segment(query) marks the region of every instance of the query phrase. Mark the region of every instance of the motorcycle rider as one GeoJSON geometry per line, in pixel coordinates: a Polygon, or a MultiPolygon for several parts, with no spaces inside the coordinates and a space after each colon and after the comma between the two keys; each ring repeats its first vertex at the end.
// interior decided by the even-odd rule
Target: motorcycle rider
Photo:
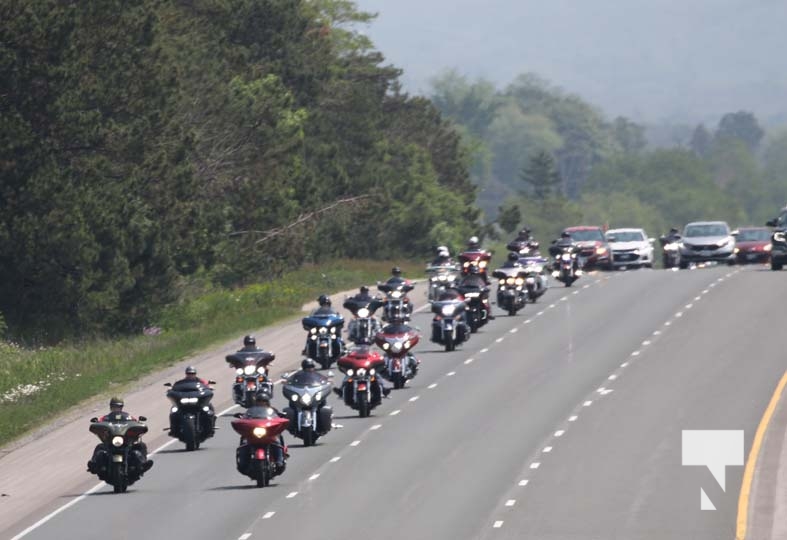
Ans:
{"type": "MultiPolygon", "coordinates": [[[[243,416],[245,418],[269,418],[273,413],[282,419],[286,416],[271,405],[271,397],[266,391],[260,391],[255,396],[255,403],[252,407],[248,408],[243,416]]],[[[283,469],[285,465],[284,458],[290,456],[285,452],[286,446],[283,435],[279,434],[279,443],[271,443],[270,450],[272,461],[278,468],[283,469]]],[[[239,448],[235,451],[240,469],[245,469],[248,465],[250,454],[246,449],[247,441],[241,436],[239,448]]]]}
{"type": "MultiPolygon", "coordinates": [[[[173,387],[185,382],[198,382],[203,386],[210,388],[210,381],[197,377],[197,371],[195,367],[190,365],[185,368],[185,377],[177,381],[173,384],[173,387]]],[[[215,432],[215,427],[216,417],[213,403],[212,402],[207,405],[209,409],[206,413],[211,420],[211,432],[215,432]]],[[[170,433],[177,432],[176,424],[178,417],[177,413],[170,413],[170,433]]]]}
{"type": "Polygon", "coordinates": [[[520,257],[518,253],[513,251],[508,254],[506,262],[502,266],[501,268],[515,268],[524,266],[519,262],[520,257]]]}
{"type": "MultiPolygon", "coordinates": [[[[369,287],[365,285],[360,287],[359,293],[347,299],[350,301],[355,301],[361,304],[369,303],[370,307],[370,312],[373,312],[385,303],[378,298],[371,296],[369,287]]],[[[371,326],[370,333],[372,337],[380,330],[381,326],[380,322],[377,318],[370,315],[371,326]]],[[[357,327],[355,318],[349,322],[348,330],[351,341],[356,341],[353,337],[358,338],[356,327],[357,327]]]]}
{"type": "Polygon", "coordinates": [[[431,266],[447,266],[455,264],[452,258],[451,258],[449,250],[446,246],[439,246],[436,251],[436,258],[432,261],[431,266]]]}
{"type": "Polygon", "coordinates": [[[479,289],[481,293],[481,300],[487,311],[487,318],[493,321],[496,317],[492,314],[489,299],[489,283],[487,275],[482,275],[479,268],[475,266],[471,266],[467,275],[463,276],[459,284],[459,287],[475,287],[479,289]]]}
{"type": "Polygon", "coordinates": [[[246,335],[243,340],[243,347],[236,352],[243,353],[254,353],[265,352],[256,346],[256,338],[251,335],[246,335]]]}
{"type": "Polygon", "coordinates": [[[327,295],[323,294],[319,296],[318,301],[319,307],[312,312],[312,316],[322,316],[339,315],[332,307],[332,301],[327,295]]]}
{"type": "Polygon", "coordinates": [[[672,227],[667,234],[662,237],[662,245],[673,243],[680,241],[682,237],[679,232],[677,228],[672,227]]]}
{"type": "MultiPolygon", "coordinates": [[[[559,239],[553,241],[549,249],[549,253],[555,258],[554,265],[555,269],[559,269],[559,262],[558,257],[563,253],[577,253],[579,250],[578,246],[574,243],[569,231],[563,231],[559,239]]],[[[578,261],[575,257],[574,262],[574,270],[578,269],[578,261]]]]}
{"type": "MultiPolygon", "coordinates": [[[[122,398],[112,397],[109,402],[110,412],[98,418],[98,422],[106,422],[123,423],[131,421],[138,422],[138,419],[124,411],[124,401],[122,398]]],[[[132,453],[141,465],[141,475],[148,471],[154,464],[153,460],[148,459],[147,454],[147,447],[145,443],[138,439],[131,446],[132,453]]],[[[106,463],[107,457],[103,442],[95,447],[92,457],[87,464],[87,471],[94,474],[97,474],[106,467],[102,462],[106,463]]]]}
{"type": "Polygon", "coordinates": [[[479,251],[481,250],[479,237],[475,236],[473,236],[468,239],[467,245],[467,249],[471,251],[479,251]]]}
{"type": "MultiPolygon", "coordinates": [[[[289,376],[291,377],[298,373],[302,372],[311,373],[316,373],[316,363],[313,359],[309,358],[305,358],[301,363],[301,368],[300,372],[296,372],[289,376]]],[[[317,413],[318,420],[321,416],[320,411],[328,405],[321,405],[318,410],[318,415],[317,413]]],[[[290,419],[291,423],[294,420],[290,419]]]]}

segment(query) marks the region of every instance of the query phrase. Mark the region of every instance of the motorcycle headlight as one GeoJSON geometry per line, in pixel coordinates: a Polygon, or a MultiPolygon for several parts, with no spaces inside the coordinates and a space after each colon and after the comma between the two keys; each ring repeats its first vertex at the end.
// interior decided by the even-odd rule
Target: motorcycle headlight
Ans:
{"type": "Polygon", "coordinates": [[[371,376],[375,375],[376,371],[373,367],[369,372],[371,376]]]}
{"type": "Polygon", "coordinates": [[[334,334],[336,333],[336,327],[331,327],[330,330],[331,333],[334,334]]]}
{"type": "Polygon", "coordinates": [[[663,247],[664,251],[676,251],[679,249],[679,245],[676,243],[669,243],[671,244],[667,244],[663,247]]]}
{"type": "Polygon", "coordinates": [[[307,405],[312,402],[312,398],[311,394],[307,393],[305,393],[302,397],[302,402],[307,405]]]}
{"type": "Polygon", "coordinates": [[[256,369],[256,367],[251,365],[248,365],[244,367],[244,373],[247,375],[251,375],[255,373],[256,369]]]}
{"type": "Polygon", "coordinates": [[[442,307],[441,312],[443,315],[448,316],[452,316],[455,311],[455,306],[453,305],[446,305],[442,307]]]}
{"type": "Polygon", "coordinates": [[[290,396],[291,401],[296,402],[299,400],[299,395],[300,394],[294,393],[290,396]]]}
{"type": "Polygon", "coordinates": [[[402,295],[403,294],[399,291],[392,291],[391,296],[393,298],[397,299],[401,297],[402,295]]]}
{"type": "Polygon", "coordinates": [[[369,309],[365,308],[360,308],[357,313],[358,317],[363,318],[369,317],[370,314],[369,309]]]}
{"type": "Polygon", "coordinates": [[[176,413],[178,411],[178,407],[174,406],[171,409],[171,413],[176,413]]]}
{"type": "Polygon", "coordinates": [[[515,284],[517,285],[521,285],[524,283],[524,279],[520,277],[517,277],[515,280],[515,284]]]}
{"type": "Polygon", "coordinates": [[[400,342],[395,342],[393,345],[393,350],[396,351],[400,351],[402,348],[402,343],[400,342]]]}
{"type": "Polygon", "coordinates": [[[441,281],[445,281],[447,280],[447,276],[444,274],[442,274],[438,276],[438,279],[441,281]]]}
{"type": "Polygon", "coordinates": [[[463,265],[464,268],[468,268],[470,265],[470,263],[468,262],[464,262],[463,265]]]}
{"type": "Polygon", "coordinates": [[[532,271],[536,273],[541,273],[543,270],[543,266],[541,265],[536,265],[532,266],[532,271]]]}
{"type": "Polygon", "coordinates": [[[736,247],[735,247],[733,251],[736,254],[740,252],[740,248],[736,247]]]}
{"type": "Polygon", "coordinates": [[[526,281],[528,284],[532,284],[535,283],[535,278],[533,277],[528,277],[526,280],[526,281]]]}
{"type": "Polygon", "coordinates": [[[113,437],[112,442],[113,446],[118,447],[119,447],[123,446],[124,442],[124,438],[121,436],[117,436],[113,437]]]}
{"type": "Polygon", "coordinates": [[[570,254],[566,253],[564,253],[563,255],[562,253],[561,259],[564,261],[569,261],[571,258],[570,254]]]}
{"type": "Polygon", "coordinates": [[[198,399],[199,398],[181,398],[180,401],[181,404],[188,404],[197,403],[198,399]]]}
{"type": "Polygon", "coordinates": [[[404,346],[405,349],[409,349],[411,346],[411,342],[412,341],[409,340],[405,341],[404,346]]]}
{"type": "Polygon", "coordinates": [[[505,285],[506,281],[505,279],[500,279],[499,281],[499,285],[505,285]]]}
{"type": "Polygon", "coordinates": [[[265,367],[261,366],[259,368],[258,366],[257,372],[260,374],[265,374],[265,367]]]}
{"type": "Polygon", "coordinates": [[[310,331],[311,334],[316,334],[317,332],[317,328],[311,328],[310,331]]]}
{"type": "Polygon", "coordinates": [[[346,373],[346,374],[348,377],[352,377],[354,374],[354,370],[352,369],[348,369],[346,373]]]}
{"type": "Polygon", "coordinates": [[[317,392],[316,396],[315,394],[315,399],[316,401],[320,401],[322,397],[322,392],[320,391],[321,392],[317,392]]]}
{"type": "Polygon", "coordinates": [[[365,376],[366,372],[367,371],[363,368],[359,368],[357,374],[360,378],[361,377],[365,376]]]}
{"type": "Polygon", "coordinates": [[[386,343],[383,343],[382,347],[384,350],[388,350],[390,347],[389,343],[388,342],[384,342],[386,343]]]}
{"type": "Polygon", "coordinates": [[[244,372],[243,368],[237,368],[236,370],[236,374],[238,375],[242,375],[244,372]]]}
{"type": "Polygon", "coordinates": [[[257,426],[259,427],[257,427],[253,428],[252,433],[255,437],[260,438],[261,438],[266,435],[267,431],[266,428],[257,426]]]}
{"type": "Polygon", "coordinates": [[[478,263],[478,266],[483,269],[484,268],[487,266],[487,261],[483,260],[478,263]]]}
{"type": "Polygon", "coordinates": [[[208,406],[204,406],[202,410],[205,412],[209,412],[209,410],[210,410],[208,406]]]}
{"type": "Polygon", "coordinates": [[[506,279],[506,283],[510,285],[515,283],[515,279],[513,277],[509,277],[506,279]]]}
{"type": "Polygon", "coordinates": [[[764,251],[768,252],[772,250],[772,245],[770,244],[768,244],[763,247],[763,251],[764,251]]]}
{"type": "Polygon", "coordinates": [[[319,333],[322,334],[323,334],[327,333],[327,329],[324,327],[320,327],[319,329],[319,333]]]}

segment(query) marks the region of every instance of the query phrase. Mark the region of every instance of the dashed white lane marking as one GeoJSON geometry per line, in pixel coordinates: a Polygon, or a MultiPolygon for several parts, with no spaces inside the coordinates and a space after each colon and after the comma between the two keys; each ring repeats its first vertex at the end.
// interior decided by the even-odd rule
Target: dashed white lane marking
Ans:
{"type": "Polygon", "coordinates": [[[679,318],[683,316],[683,312],[677,312],[675,315],[676,318],[679,318]]]}
{"type": "Polygon", "coordinates": [[[698,301],[701,300],[701,296],[696,296],[694,299],[694,301],[698,301]]]}
{"type": "Polygon", "coordinates": [[[522,487],[526,486],[529,482],[529,480],[525,479],[519,481],[518,485],[522,487]]]}
{"type": "MultiPolygon", "coordinates": [[[[496,342],[497,343],[501,343],[504,339],[503,337],[500,337],[495,340],[496,342]]],[[[481,352],[486,352],[484,351],[483,351],[481,352]]]]}
{"type": "Polygon", "coordinates": [[[361,441],[360,440],[356,440],[352,442],[351,442],[349,446],[354,447],[359,445],[361,441]]]}
{"type": "Polygon", "coordinates": [[[709,291],[709,289],[706,289],[702,291],[702,294],[707,294],[709,291]]]}
{"type": "Polygon", "coordinates": [[[469,358],[462,362],[466,365],[467,365],[473,362],[473,358],[469,358]]]}
{"type": "Polygon", "coordinates": [[[523,324],[527,324],[531,323],[532,319],[528,319],[524,321],[523,324]]]}
{"type": "Polygon", "coordinates": [[[596,390],[597,393],[603,393],[606,389],[605,387],[601,387],[596,390]]]}
{"type": "Polygon", "coordinates": [[[372,426],[371,425],[370,430],[377,430],[381,428],[382,426],[382,424],[376,424],[372,426]]]}
{"type": "Polygon", "coordinates": [[[339,456],[335,456],[337,457],[334,457],[328,462],[333,463],[337,462],[342,458],[339,456]]]}
{"type": "Polygon", "coordinates": [[[567,297],[563,297],[559,300],[562,302],[567,301],[567,297]]]}
{"type": "Polygon", "coordinates": [[[640,355],[640,351],[638,350],[636,350],[631,353],[631,356],[635,356],[635,357],[640,355]]]}
{"type": "Polygon", "coordinates": [[[608,380],[612,380],[613,381],[617,379],[617,375],[613,374],[608,377],[608,380]]]}
{"type": "Polygon", "coordinates": [[[664,324],[664,326],[671,326],[672,322],[671,324],[671,321],[666,321],[664,324]]]}
{"type": "Polygon", "coordinates": [[[651,344],[651,341],[647,340],[644,340],[642,343],[643,346],[647,346],[651,344]]]}
{"type": "Polygon", "coordinates": [[[572,295],[576,295],[579,294],[579,291],[574,291],[573,290],[572,295]]]}
{"type": "Polygon", "coordinates": [[[549,453],[551,452],[553,447],[549,446],[548,446],[544,448],[542,452],[545,453],[549,453]]]}
{"type": "Polygon", "coordinates": [[[268,512],[262,516],[262,519],[270,519],[275,513],[274,511],[270,511],[268,512]]]}
{"type": "Polygon", "coordinates": [[[709,286],[709,288],[712,288],[716,286],[716,283],[711,283],[709,286]]]}
{"type": "Polygon", "coordinates": [[[501,520],[497,521],[495,521],[493,525],[493,528],[501,528],[504,522],[501,520]]]}
{"type": "Polygon", "coordinates": [[[552,303],[554,304],[550,304],[548,307],[548,309],[552,309],[552,308],[556,307],[556,304],[552,303]]]}
{"type": "Polygon", "coordinates": [[[607,394],[611,393],[615,391],[612,389],[604,389],[604,391],[600,393],[604,396],[609,395],[607,394]]]}
{"type": "Polygon", "coordinates": [[[693,304],[691,303],[687,304],[686,303],[685,309],[691,309],[693,306],[693,304]]]}
{"type": "Polygon", "coordinates": [[[624,362],[619,366],[622,368],[624,368],[628,366],[629,364],[629,362],[624,362]]]}
{"type": "Polygon", "coordinates": [[[488,348],[484,348],[479,351],[480,353],[484,353],[488,352],[489,349],[488,348]]]}
{"type": "Polygon", "coordinates": [[[592,405],[592,400],[588,400],[583,403],[583,407],[590,407],[588,406],[592,405]]]}
{"type": "Polygon", "coordinates": [[[244,534],[240,536],[238,540],[246,540],[251,537],[251,533],[244,533],[244,534]]]}
{"type": "Polygon", "coordinates": [[[578,416],[575,415],[568,418],[569,423],[570,422],[573,422],[577,420],[578,416]]]}
{"type": "Polygon", "coordinates": [[[310,476],[308,480],[311,481],[315,480],[320,477],[320,473],[316,473],[311,476],[310,476]]]}
{"type": "Polygon", "coordinates": [[[509,333],[513,333],[512,334],[517,332],[518,330],[518,328],[511,328],[513,329],[509,330],[509,333]]]}
{"type": "Polygon", "coordinates": [[[454,371],[450,372],[449,372],[445,375],[449,377],[452,376],[453,376],[457,373],[454,371]]]}
{"type": "Polygon", "coordinates": [[[292,491],[294,492],[290,492],[286,497],[288,499],[294,498],[299,493],[296,491],[292,491]]]}
{"type": "Polygon", "coordinates": [[[655,330],[653,333],[654,337],[655,336],[661,335],[661,331],[659,330],[655,330]]]}
{"type": "Polygon", "coordinates": [[[543,310],[539,312],[538,311],[537,316],[541,316],[544,312],[543,310]]]}
{"type": "Polygon", "coordinates": [[[515,505],[516,501],[517,500],[511,499],[510,499],[506,501],[505,506],[507,507],[511,507],[515,505]]]}
{"type": "Polygon", "coordinates": [[[412,402],[414,402],[418,400],[419,398],[419,396],[413,396],[407,401],[412,402]]]}
{"type": "Polygon", "coordinates": [[[560,437],[566,432],[563,430],[559,430],[554,433],[555,438],[556,437],[560,437]]]}
{"type": "Polygon", "coordinates": [[[583,287],[583,289],[586,289],[590,287],[590,285],[589,284],[585,284],[583,287]]]}
{"type": "Polygon", "coordinates": [[[534,462],[530,464],[530,469],[537,469],[540,467],[540,463],[538,462],[534,462]]]}
{"type": "Polygon", "coordinates": [[[390,413],[390,416],[394,416],[398,415],[401,411],[402,410],[395,410],[390,413]]]}
{"type": "Polygon", "coordinates": [[[436,387],[437,387],[437,383],[433,383],[431,384],[426,388],[431,389],[432,389],[436,387]]]}

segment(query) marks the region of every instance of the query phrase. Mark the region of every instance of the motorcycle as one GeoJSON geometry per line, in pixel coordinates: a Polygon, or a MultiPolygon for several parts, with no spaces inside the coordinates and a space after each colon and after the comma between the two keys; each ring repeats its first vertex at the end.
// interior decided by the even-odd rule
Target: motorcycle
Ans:
{"type": "Polygon", "coordinates": [[[306,341],[305,355],[319,363],[323,369],[327,369],[343,354],[344,346],[341,336],[341,332],[345,319],[337,313],[332,315],[314,315],[303,318],[302,323],[303,327],[308,333],[306,341]]]}
{"type": "Polygon", "coordinates": [[[343,307],[351,312],[354,318],[349,322],[348,329],[348,339],[357,345],[370,345],[373,341],[374,335],[378,332],[381,327],[380,323],[374,316],[375,311],[385,304],[377,298],[372,299],[368,301],[355,298],[349,298],[344,302],[343,307]]]}
{"type": "Polygon", "coordinates": [[[390,282],[382,283],[378,282],[377,288],[386,295],[385,301],[383,307],[383,313],[382,320],[386,322],[406,322],[410,320],[413,308],[407,295],[414,287],[412,284],[406,281],[390,282]]]}
{"type": "Polygon", "coordinates": [[[380,353],[371,349],[367,344],[353,350],[338,360],[337,366],[346,376],[338,392],[347,406],[358,411],[360,418],[368,417],[372,409],[381,404],[383,395],[382,386],[378,380],[378,372],[385,368],[385,360],[380,353]]]}
{"type": "Polygon", "coordinates": [[[431,341],[443,345],[446,352],[454,351],[457,346],[469,340],[470,332],[465,321],[465,313],[466,305],[464,299],[458,298],[451,300],[441,300],[432,301],[431,305],[432,311],[435,315],[432,322],[432,337],[431,341]]]}
{"type": "MultiPolygon", "coordinates": [[[[256,481],[257,487],[264,487],[268,486],[272,478],[283,473],[286,465],[280,467],[270,459],[270,447],[278,442],[279,435],[288,427],[289,419],[278,417],[273,409],[267,409],[267,415],[262,418],[254,418],[244,417],[242,413],[235,413],[235,419],[231,421],[232,428],[242,437],[241,443],[236,452],[236,460],[237,470],[242,474],[256,481]]],[[[285,446],[282,450],[286,460],[287,450],[285,446]]]]}
{"type": "Polygon", "coordinates": [[[517,252],[522,257],[540,257],[539,247],[539,243],[531,240],[521,241],[523,240],[514,240],[508,243],[506,247],[509,251],[517,252]]]}
{"type": "MultiPolygon", "coordinates": [[[[175,383],[165,383],[164,386],[170,388],[166,395],[173,403],[170,412],[170,423],[171,429],[169,435],[185,443],[188,451],[198,450],[201,443],[214,436],[216,419],[210,407],[210,402],[214,394],[211,388],[203,385],[199,380],[186,380],[175,383]]],[[[215,384],[215,380],[208,383],[215,384]]]]}
{"type": "Polygon", "coordinates": [[[478,268],[478,272],[488,283],[488,277],[487,268],[491,259],[492,255],[490,252],[479,250],[472,250],[460,253],[458,259],[461,266],[461,272],[462,276],[471,274],[470,269],[473,265],[478,268]]]}
{"type": "Polygon", "coordinates": [[[375,342],[384,352],[385,367],[382,374],[385,378],[393,383],[395,389],[403,388],[407,380],[414,378],[417,373],[418,362],[410,351],[418,343],[420,336],[414,328],[400,322],[386,325],[375,337],[375,342]]]}
{"type": "Polygon", "coordinates": [[[285,417],[290,420],[288,427],[289,432],[294,436],[302,440],[305,447],[314,445],[319,437],[329,432],[332,426],[332,408],[325,403],[331,392],[332,384],[328,378],[318,373],[311,371],[299,371],[293,374],[284,374],[283,394],[290,404],[282,410],[285,417]]]}
{"type": "Polygon", "coordinates": [[[549,262],[547,259],[540,257],[519,258],[520,263],[524,265],[525,275],[525,285],[527,292],[528,299],[531,303],[535,303],[546,291],[548,287],[548,275],[546,268],[549,262]]]}
{"type": "Polygon", "coordinates": [[[515,267],[511,268],[502,268],[498,269],[493,272],[493,277],[498,278],[497,303],[500,308],[506,310],[510,316],[514,316],[521,309],[525,307],[527,296],[527,291],[525,282],[527,275],[524,267],[515,267]]]}
{"type": "Polygon", "coordinates": [[[679,268],[681,263],[680,248],[679,246],[680,242],[680,238],[674,238],[671,240],[666,236],[661,236],[659,240],[662,247],[662,260],[664,269],[675,268],[679,268]]]}
{"type": "Polygon", "coordinates": [[[457,278],[457,270],[455,266],[451,265],[447,266],[428,266],[425,271],[429,277],[429,286],[427,296],[429,301],[437,300],[442,293],[447,289],[453,287],[457,278]]]}
{"type": "Polygon", "coordinates": [[[273,385],[268,376],[268,365],[275,359],[275,355],[267,351],[251,352],[238,351],[225,357],[227,363],[236,370],[236,375],[232,390],[233,399],[236,404],[246,408],[253,406],[255,397],[258,392],[264,391],[273,396],[273,385]]]}
{"type": "Polygon", "coordinates": [[[570,287],[579,277],[581,270],[578,269],[577,253],[575,252],[564,251],[557,256],[556,265],[556,270],[553,271],[553,277],[562,282],[566,287],[570,287]]]}
{"type": "Polygon", "coordinates": [[[461,286],[457,288],[463,296],[467,305],[466,312],[466,317],[471,333],[476,333],[480,327],[486,324],[489,320],[489,306],[487,297],[488,287],[481,288],[473,286],[461,286]]]}
{"type": "Polygon", "coordinates": [[[95,459],[98,469],[96,473],[99,479],[113,486],[114,493],[121,493],[126,492],[127,488],[141,478],[142,474],[143,456],[139,455],[133,447],[140,437],[148,431],[145,416],[140,416],[139,421],[127,420],[120,422],[103,421],[99,422],[97,418],[91,418],[90,422],[89,431],[97,436],[102,442],[101,448],[95,459]]]}

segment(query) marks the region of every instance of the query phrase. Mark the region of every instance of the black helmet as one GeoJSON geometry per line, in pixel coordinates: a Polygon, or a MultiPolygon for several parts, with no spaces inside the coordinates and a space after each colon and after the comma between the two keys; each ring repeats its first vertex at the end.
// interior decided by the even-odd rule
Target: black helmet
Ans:
{"type": "Polygon", "coordinates": [[[675,234],[679,232],[677,228],[673,227],[669,230],[670,234],[675,234]]]}
{"type": "Polygon", "coordinates": [[[309,358],[305,358],[301,363],[301,368],[304,370],[311,369],[315,369],[316,365],[313,359],[309,358]]]}
{"type": "Polygon", "coordinates": [[[531,232],[531,231],[529,228],[525,227],[524,228],[520,230],[519,234],[523,236],[529,236],[531,232]]]}
{"type": "Polygon", "coordinates": [[[368,294],[369,292],[369,287],[364,285],[360,287],[360,293],[363,294],[368,294]]]}
{"type": "Polygon", "coordinates": [[[267,402],[269,403],[271,399],[271,396],[265,391],[259,391],[255,396],[255,403],[260,403],[267,402]]]}
{"type": "Polygon", "coordinates": [[[195,367],[191,365],[190,365],[186,367],[185,372],[186,375],[196,375],[197,373],[197,371],[195,367]]]}
{"type": "Polygon", "coordinates": [[[507,257],[509,261],[515,262],[519,260],[519,254],[515,252],[510,252],[507,257]]]}
{"type": "Polygon", "coordinates": [[[397,267],[393,267],[391,271],[392,275],[397,276],[401,275],[402,271],[400,267],[396,266],[397,267]]]}
{"type": "Polygon", "coordinates": [[[567,231],[563,231],[561,234],[561,238],[571,238],[571,236],[569,232],[567,231]]]}
{"type": "Polygon", "coordinates": [[[255,347],[256,345],[256,340],[254,336],[248,335],[246,337],[245,335],[243,342],[244,346],[249,347],[255,347]]]}
{"type": "Polygon", "coordinates": [[[331,305],[331,301],[330,300],[325,294],[319,296],[318,301],[319,305],[322,306],[331,305]]]}
{"type": "Polygon", "coordinates": [[[113,408],[118,407],[122,409],[124,406],[124,401],[122,398],[116,397],[112,397],[110,400],[109,404],[110,408],[113,408]]]}

